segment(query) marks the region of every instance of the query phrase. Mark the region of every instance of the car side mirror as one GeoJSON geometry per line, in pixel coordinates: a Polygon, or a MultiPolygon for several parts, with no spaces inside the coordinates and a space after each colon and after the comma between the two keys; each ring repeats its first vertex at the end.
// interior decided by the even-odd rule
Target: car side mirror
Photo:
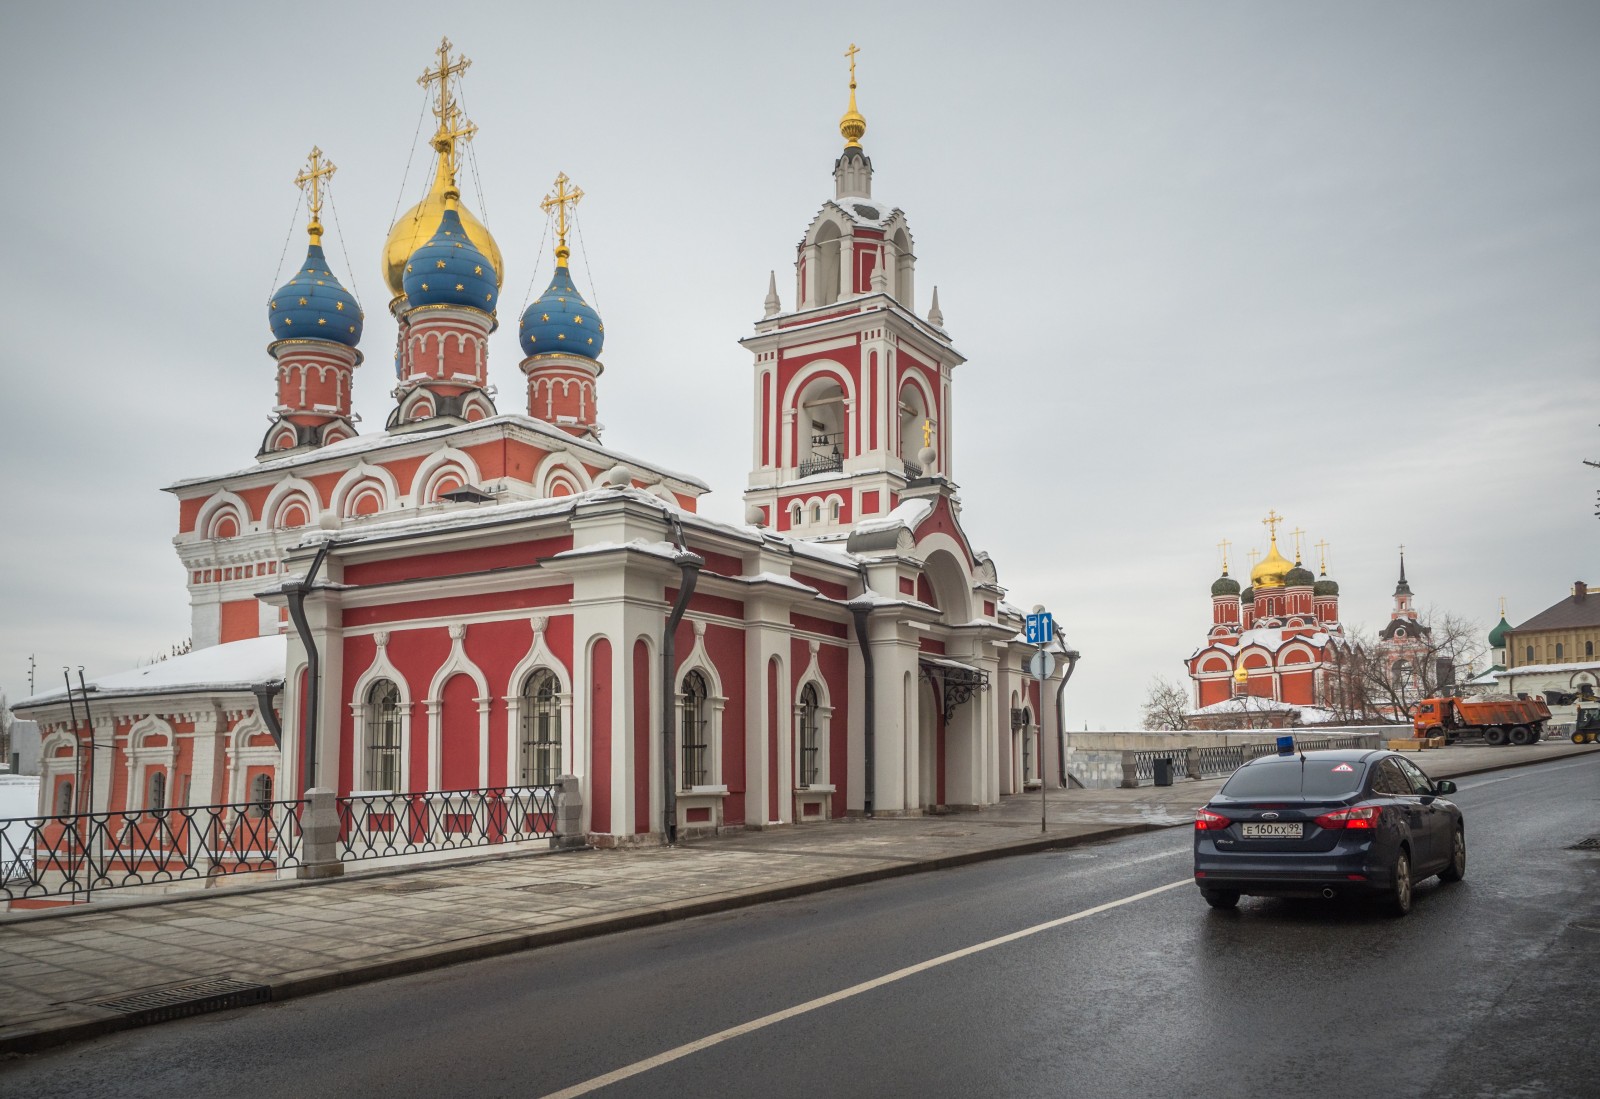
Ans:
{"type": "Polygon", "coordinates": [[[1453,781],[1447,780],[1441,780],[1433,783],[1433,790],[1435,794],[1442,795],[1455,794],[1457,791],[1457,786],[1453,781]]]}

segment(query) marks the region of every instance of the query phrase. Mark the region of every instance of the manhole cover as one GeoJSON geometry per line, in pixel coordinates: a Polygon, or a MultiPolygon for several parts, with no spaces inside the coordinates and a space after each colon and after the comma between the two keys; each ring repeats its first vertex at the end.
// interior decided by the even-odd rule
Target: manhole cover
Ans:
{"type": "Polygon", "coordinates": [[[94,1005],[124,1014],[139,1024],[154,1023],[271,1001],[271,989],[265,985],[244,982],[229,978],[209,978],[105,1000],[93,1001],[94,1005]]]}
{"type": "Polygon", "coordinates": [[[390,894],[412,894],[428,892],[444,888],[446,883],[425,881],[403,881],[399,882],[386,883],[375,886],[379,891],[390,894]]]}
{"type": "Polygon", "coordinates": [[[1589,850],[1600,851],[1600,837],[1589,837],[1574,845],[1569,849],[1578,850],[1589,850]]]}
{"type": "Polygon", "coordinates": [[[588,884],[572,882],[556,881],[557,882],[539,883],[509,887],[514,890],[542,894],[564,894],[592,889],[594,886],[588,884]]]}

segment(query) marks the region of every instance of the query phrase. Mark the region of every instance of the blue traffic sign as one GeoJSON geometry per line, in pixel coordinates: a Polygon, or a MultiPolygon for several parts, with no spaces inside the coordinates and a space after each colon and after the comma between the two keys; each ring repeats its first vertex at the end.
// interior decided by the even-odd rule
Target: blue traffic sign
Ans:
{"type": "Polygon", "coordinates": [[[1029,614],[1026,619],[1026,639],[1028,643],[1041,645],[1049,643],[1053,638],[1053,617],[1049,612],[1029,614]]]}

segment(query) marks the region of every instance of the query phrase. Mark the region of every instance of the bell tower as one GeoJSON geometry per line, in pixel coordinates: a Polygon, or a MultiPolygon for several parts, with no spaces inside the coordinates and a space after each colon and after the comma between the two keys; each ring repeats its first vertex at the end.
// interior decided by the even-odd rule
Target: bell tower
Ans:
{"type": "Polygon", "coordinates": [[[751,469],[745,499],[773,528],[810,537],[846,533],[857,523],[892,511],[909,485],[953,480],[951,381],[954,368],[964,362],[945,331],[936,288],[926,318],[916,315],[913,240],[903,211],[872,196],[873,167],[860,142],[868,127],[856,104],[855,55],[860,51],[853,44],[846,54],[850,61],[849,103],[838,127],[846,142],[834,166],[835,195],[815,215],[796,248],[793,310],[784,310],[773,273],[756,333],[740,342],[754,357],[755,422],[751,469]]]}

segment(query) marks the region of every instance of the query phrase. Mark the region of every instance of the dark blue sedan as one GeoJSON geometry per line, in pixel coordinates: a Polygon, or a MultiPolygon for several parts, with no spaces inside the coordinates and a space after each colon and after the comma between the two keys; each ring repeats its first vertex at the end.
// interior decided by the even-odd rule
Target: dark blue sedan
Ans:
{"type": "Polygon", "coordinates": [[[1437,873],[1443,882],[1460,881],[1466,870],[1466,846],[1462,811],[1443,796],[1455,793],[1454,782],[1430,780],[1414,763],[1395,752],[1376,750],[1329,750],[1261,757],[1240,767],[1195,818],[1194,876],[1205,900],[1214,908],[1234,908],[1242,895],[1334,898],[1343,895],[1375,895],[1397,916],[1411,909],[1414,883],[1437,873]]]}

